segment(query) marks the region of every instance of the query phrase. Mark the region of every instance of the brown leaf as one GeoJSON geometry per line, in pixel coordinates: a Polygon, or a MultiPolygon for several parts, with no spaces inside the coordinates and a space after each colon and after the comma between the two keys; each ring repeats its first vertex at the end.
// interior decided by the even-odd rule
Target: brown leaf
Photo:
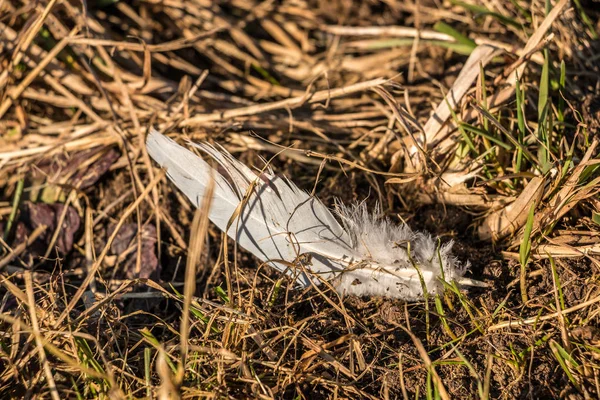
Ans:
{"type": "Polygon", "coordinates": [[[119,158],[119,153],[111,147],[110,149],[102,154],[99,159],[87,168],[78,171],[73,179],[74,185],[77,186],[81,189],[87,188],[95,184],[110,168],[119,158]]]}
{"type": "Polygon", "coordinates": [[[49,245],[52,237],[58,227],[59,232],[55,245],[61,254],[67,254],[73,247],[74,241],[74,237],[80,226],[81,221],[79,216],[74,208],[69,205],[65,211],[65,205],[61,203],[48,204],[42,203],[26,203],[26,208],[28,215],[27,221],[29,229],[33,230],[43,224],[49,227],[40,238],[45,245],[49,245]],[[58,226],[63,212],[67,212],[61,226],[58,226]]]}
{"type": "Polygon", "coordinates": [[[574,339],[577,340],[589,343],[590,344],[596,346],[600,343],[600,329],[594,326],[588,325],[580,326],[575,328],[571,330],[571,334],[574,339]]]}
{"type": "MultiPolygon", "coordinates": [[[[133,223],[122,225],[111,246],[111,253],[117,256],[125,271],[126,278],[130,279],[141,278],[145,279],[160,271],[156,254],[155,247],[157,238],[156,227],[152,224],[147,224],[142,228],[141,245],[141,259],[139,271],[136,270],[137,254],[137,224],[133,223]]],[[[114,226],[109,229],[108,235],[111,235],[115,228],[114,226]]]]}
{"type": "Polygon", "coordinates": [[[80,152],[70,155],[62,154],[53,156],[50,160],[45,159],[38,163],[32,173],[33,177],[54,183],[59,183],[66,184],[83,189],[90,187],[94,184],[108,171],[110,167],[119,157],[119,153],[113,148],[104,149],[98,148],[80,152]]]}

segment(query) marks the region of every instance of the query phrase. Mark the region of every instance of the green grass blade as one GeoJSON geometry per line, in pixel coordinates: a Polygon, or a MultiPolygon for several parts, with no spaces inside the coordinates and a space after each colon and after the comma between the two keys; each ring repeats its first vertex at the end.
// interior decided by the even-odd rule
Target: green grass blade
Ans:
{"type": "Polygon", "coordinates": [[[559,97],[558,101],[557,112],[558,120],[562,123],[564,123],[565,119],[564,117],[565,101],[563,96],[566,94],[565,88],[566,82],[566,65],[564,61],[565,60],[561,60],[560,68],[559,87],[559,97]]]}
{"type": "Polygon", "coordinates": [[[507,143],[506,143],[490,134],[485,130],[484,130],[463,122],[461,124],[462,128],[477,135],[487,139],[488,140],[505,149],[506,150],[510,150],[514,148],[514,147],[507,143]]]}
{"type": "Polygon", "coordinates": [[[459,350],[455,347],[452,347],[454,351],[462,361],[462,362],[468,369],[472,377],[476,380],[477,384],[477,389],[480,399],[484,399],[485,398],[484,394],[483,383],[479,375],[473,366],[459,350]]]}
{"type": "Polygon", "coordinates": [[[589,18],[581,4],[580,0],[573,0],[573,4],[574,3],[578,13],[579,13],[581,19],[587,27],[590,35],[593,40],[598,40],[599,38],[598,34],[591,19],[589,18]]]}
{"type": "Polygon", "coordinates": [[[218,286],[214,288],[215,292],[225,303],[229,303],[229,298],[225,291],[222,287],[218,286]]]}
{"type": "Polygon", "coordinates": [[[144,366],[146,390],[146,394],[147,398],[152,398],[152,393],[151,378],[152,374],[151,365],[151,348],[147,346],[144,350],[144,366]]]}
{"type": "Polygon", "coordinates": [[[593,212],[592,215],[592,221],[596,224],[600,226],[600,213],[596,212],[593,212]]]}
{"type": "Polygon", "coordinates": [[[565,349],[556,342],[552,340],[550,343],[550,347],[554,356],[572,384],[577,388],[579,388],[579,385],[572,372],[568,364],[574,367],[578,367],[578,363],[568,354],[565,349]]]}
{"type": "Polygon", "coordinates": [[[513,26],[518,29],[522,29],[522,25],[518,22],[511,18],[505,16],[496,12],[491,11],[485,7],[477,5],[471,4],[456,0],[451,0],[452,4],[460,6],[467,10],[472,12],[476,14],[475,17],[488,15],[507,25],[513,26]]]}
{"type": "Polygon", "coordinates": [[[462,34],[449,25],[443,22],[439,21],[434,26],[434,30],[448,35],[453,37],[458,43],[464,46],[474,49],[477,45],[473,40],[462,34]]]}
{"type": "Polygon", "coordinates": [[[17,183],[17,186],[14,195],[10,213],[8,218],[3,236],[3,240],[7,241],[9,236],[16,217],[21,200],[22,195],[24,188],[24,179],[20,179],[17,183]]]}
{"type": "MultiPolygon", "coordinates": [[[[363,49],[376,50],[398,47],[407,47],[412,46],[414,42],[414,38],[390,38],[388,39],[374,40],[369,42],[363,49]]],[[[456,42],[440,40],[433,40],[421,39],[420,41],[421,45],[425,45],[450,49],[458,54],[467,56],[471,54],[473,50],[472,46],[456,42]]]]}
{"type": "Polygon", "coordinates": [[[519,78],[517,78],[516,83],[516,95],[517,117],[518,135],[517,140],[520,146],[518,147],[517,152],[515,166],[515,173],[519,174],[524,166],[524,160],[522,146],[526,145],[525,144],[525,138],[526,132],[524,112],[524,92],[522,92],[519,78]]]}
{"type": "MultiPolygon", "coordinates": [[[[148,328],[144,328],[139,331],[145,340],[159,351],[162,351],[162,346],[158,339],[154,336],[148,328]]],[[[165,359],[172,371],[175,375],[177,372],[177,368],[173,362],[172,363],[171,356],[165,351],[165,359]]]]}
{"type": "Polygon", "coordinates": [[[550,104],[549,99],[549,71],[550,67],[549,54],[547,48],[544,51],[544,61],[539,86],[538,109],[538,139],[540,140],[541,144],[538,150],[538,157],[541,169],[545,174],[551,167],[549,156],[549,143],[550,141],[548,128],[550,104]]]}
{"type": "Polygon", "coordinates": [[[471,138],[467,133],[465,129],[460,125],[462,125],[455,111],[454,111],[447,98],[445,98],[445,99],[447,106],[451,113],[453,120],[457,126],[465,142],[468,146],[470,150],[478,156],[479,155],[475,146],[471,138]]]}
{"type": "Polygon", "coordinates": [[[550,254],[548,254],[554,281],[555,282],[558,294],[561,310],[565,310],[565,303],[563,291],[561,281],[556,269],[556,267],[554,259],[550,254]]]}
{"type": "Polygon", "coordinates": [[[529,212],[526,224],[524,230],[523,238],[520,245],[519,254],[521,269],[520,284],[521,282],[521,294],[524,305],[527,302],[526,275],[527,267],[529,260],[531,249],[531,234],[533,227],[536,204],[535,201],[531,206],[529,212]]]}

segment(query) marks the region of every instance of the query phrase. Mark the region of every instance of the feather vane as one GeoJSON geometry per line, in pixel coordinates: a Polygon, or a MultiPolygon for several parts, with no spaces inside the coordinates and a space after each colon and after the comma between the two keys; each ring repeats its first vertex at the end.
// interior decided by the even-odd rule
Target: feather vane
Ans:
{"type": "Polygon", "coordinates": [[[448,282],[455,280],[460,284],[480,286],[480,283],[463,277],[467,266],[459,263],[451,253],[452,241],[441,246],[430,235],[412,231],[406,224],[396,225],[387,220],[376,219],[376,213],[369,213],[364,203],[348,207],[338,203],[335,208],[340,222],[322,202],[299,188],[286,178],[275,175],[269,167],[258,174],[236,159],[223,148],[204,143],[191,145],[215,161],[219,168],[214,168],[202,158],[153,129],[147,138],[147,149],[150,156],[165,169],[170,180],[198,207],[212,178],[216,181],[209,217],[214,224],[242,247],[269,265],[295,278],[298,285],[305,287],[312,283],[319,284],[321,279],[329,280],[340,293],[359,295],[378,295],[409,300],[423,299],[425,290],[431,294],[441,293],[443,289],[441,278],[448,282]],[[305,268],[289,268],[299,260],[300,256],[308,256],[305,268]]]}

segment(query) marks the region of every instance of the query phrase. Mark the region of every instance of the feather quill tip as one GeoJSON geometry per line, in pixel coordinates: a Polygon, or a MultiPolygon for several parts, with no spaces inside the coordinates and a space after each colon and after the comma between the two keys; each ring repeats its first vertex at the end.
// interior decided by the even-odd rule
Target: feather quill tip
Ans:
{"type": "Polygon", "coordinates": [[[466,287],[472,287],[487,288],[491,286],[485,282],[469,278],[463,277],[460,278],[456,280],[456,282],[459,286],[466,287]]]}

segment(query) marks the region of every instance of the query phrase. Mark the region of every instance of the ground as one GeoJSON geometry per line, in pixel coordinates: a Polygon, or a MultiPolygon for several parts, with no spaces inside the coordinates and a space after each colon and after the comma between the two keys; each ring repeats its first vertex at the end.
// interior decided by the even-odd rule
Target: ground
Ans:
{"type": "Polygon", "coordinates": [[[597,398],[600,394],[599,364],[600,164],[597,132],[600,121],[600,15],[596,1],[337,1],[102,1],[13,1],[0,3],[0,398],[371,398],[597,398]],[[264,265],[208,223],[150,159],[143,144],[151,126],[184,144],[187,139],[220,144],[248,167],[270,167],[333,208],[336,202],[363,202],[379,216],[454,243],[454,256],[470,266],[466,276],[485,282],[488,288],[448,288],[445,294],[416,302],[377,297],[340,296],[328,287],[299,289],[279,272],[264,265]]]}

